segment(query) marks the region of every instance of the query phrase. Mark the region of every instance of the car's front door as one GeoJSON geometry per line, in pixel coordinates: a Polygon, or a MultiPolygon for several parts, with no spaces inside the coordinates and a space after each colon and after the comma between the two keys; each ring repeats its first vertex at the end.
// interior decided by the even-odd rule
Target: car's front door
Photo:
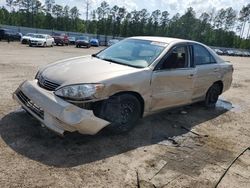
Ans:
{"type": "Polygon", "coordinates": [[[165,108],[177,106],[190,103],[192,98],[193,82],[196,72],[196,70],[190,60],[190,47],[186,45],[182,45],[174,47],[170,52],[169,51],[166,55],[156,67],[152,74],[152,78],[151,83],[152,90],[151,111],[159,110],[165,108]]]}

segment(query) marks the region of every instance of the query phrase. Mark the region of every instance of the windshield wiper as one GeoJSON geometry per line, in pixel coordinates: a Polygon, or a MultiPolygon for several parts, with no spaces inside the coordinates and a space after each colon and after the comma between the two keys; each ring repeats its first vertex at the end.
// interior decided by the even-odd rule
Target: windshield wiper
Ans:
{"type": "Polygon", "coordinates": [[[138,68],[142,68],[144,67],[129,64],[120,62],[121,61],[117,61],[113,59],[109,58],[102,58],[104,59],[100,58],[103,60],[114,63],[126,66],[131,67],[138,68]]]}
{"type": "Polygon", "coordinates": [[[110,62],[120,64],[124,64],[122,63],[110,58],[100,58],[103,60],[110,62]]]}

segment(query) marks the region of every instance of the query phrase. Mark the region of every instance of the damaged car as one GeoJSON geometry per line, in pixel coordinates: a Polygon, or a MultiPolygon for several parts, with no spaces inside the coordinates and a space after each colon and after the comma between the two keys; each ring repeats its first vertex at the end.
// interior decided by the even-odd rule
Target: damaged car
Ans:
{"type": "Polygon", "coordinates": [[[207,107],[213,107],[221,94],[230,88],[232,81],[233,65],[223,60],[211,49],[203,44],[193,41],[172,38],[158,37],[132,37],[123,40],[103,50],[96,54],[68,59],[51,64],[40,69],[36,75],[34,80],[23,82],[13,94],[14,99],[28,112],[37,119],[44,125],[57,133],[62,134],[66,131],[73,132],[78,131],[79,133],[93,135],[97,133],[104,128],[114,133],[121,133],[126,132],[133,128],[138,120],[143,117],[159,111],[200,101],[203,101],[207,107]]]}

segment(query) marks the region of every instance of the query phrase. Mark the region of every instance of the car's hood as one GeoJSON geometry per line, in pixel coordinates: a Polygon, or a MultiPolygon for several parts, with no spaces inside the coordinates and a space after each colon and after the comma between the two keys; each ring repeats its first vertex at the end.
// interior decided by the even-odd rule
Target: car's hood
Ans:
{"type": "Polygon", "coordinates": [[[88,43],[90,41],[84,40],[78,40],[75,42],[83,42],[88,43]]]}
{"type": "Polygon", "coordinates": [[[23,36],[22,39],[31,39],[33,37],[27,36],[23,36]]]}
{"type": "Polygon", "coordinates": [[[30,38],[30,40],[39,41],[45,41],[45,38],[30,38]]]}
{"type": "Polygon", "coordinates": [[[65,85],[83,83],[102,83],[110,79],[124,75],[141,71],[143,69],[135,68],[131,67],[113,63],[89,56],[84,56],[80,57],[77,57],[51,64],[47,66],[40,71],[42,76],[49,81],[54,82],[61,85],[65,85]]]}

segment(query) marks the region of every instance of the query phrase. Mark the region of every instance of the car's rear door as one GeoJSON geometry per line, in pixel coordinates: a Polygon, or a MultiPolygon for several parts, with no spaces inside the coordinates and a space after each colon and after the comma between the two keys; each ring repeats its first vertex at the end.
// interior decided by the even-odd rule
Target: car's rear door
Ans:
{"type": "Polygon", "coordinates": [[[177,106],[190,103],[192,98],[193,83],[196,72],[196,70],[192,64],[191,59],[190,50],[190,46],[186,44],[182,44],[184,45],[179,45],[172,48],[165,56],[156,67],[152,74],[152,78],[151,83],[152,90],[151,111],[159,110],[165,108],[177,106]]]}
{"type": "Polygon", "coordinates": [[[193,100],[199,100],[204,98],[209,88],[210,87],[211,87],[213,83],[221,79],[221,70],[220,66],[210,52],[203,46],[199,44],[194,44],[192,45],[193,53],[193,60],[197,71],[195,81],[194,83],[193,100]]]}

